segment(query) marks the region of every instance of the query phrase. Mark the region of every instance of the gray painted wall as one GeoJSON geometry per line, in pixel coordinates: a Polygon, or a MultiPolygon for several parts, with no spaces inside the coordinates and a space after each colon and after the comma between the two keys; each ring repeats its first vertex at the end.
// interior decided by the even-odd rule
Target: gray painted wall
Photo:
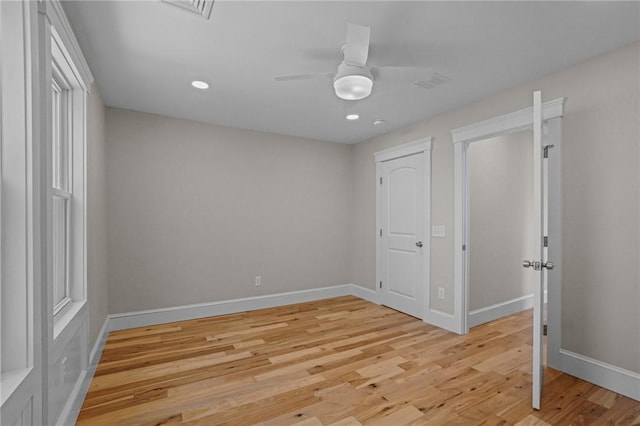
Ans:
{"type": "Polygon", "coordinates": [[[87,103],[88,109],[87,122],[87,249],[89,322],[89,341],[91,345],[95,341],[108,313],[108,287],[107,266],[108,262],[107,241],[107,209],[106,176],[105,108],[97,87],[94,83],[87,103]]]}
{"type": "Polygon", "coordinates": [[[522,259],[531,259],[532,237],[531,233],[532,209],[532,131],[523,131],[472,143],[467,150],[469,181],[469,216],[470,224],[468,244],[469,262],[469,307],[471,311],[533,294],[533,275],[521,266],[522,259]]]}
{"type": "MultiPolygon", "coordinates": [[[[542,90],[545,101],[567,96],[566,113],[563,123],[563,260],[563,348],[640,373],[640,240],[639,181],[640,163],[638,118],[640,114],[639,62],[640,44],[636,43],[569,68],[565,70],[380,137],[357,144],[354,148],[353,164],[354,204],[352,215],[352,282],[373,289],[375,281],[375,173],[373,155],[376,151],[427,136],[435,137],[432,155],[432,225],[446,225],[447,238],[432,238],[431,280],[433,308],[446,312],[453,311],[453,149],[449,130],[530,106],[533,90],[542,90]],[[446,287],[445,301],[437,300],[436,287],[446,287]]],[[[437,87],[428,96],[437,96],[437,87]]]]}
{"type": "Polygon", "coordinates": [[[352,205],[351,168],[351,146],[222,127],[126,110],[107,108],[107,159],[109,251],[109,313],[115,313],[231,299],[350,283],[350,225],[352,205]],[[262,276],[262,287],[254,286],[254,276],[262,276]]]}

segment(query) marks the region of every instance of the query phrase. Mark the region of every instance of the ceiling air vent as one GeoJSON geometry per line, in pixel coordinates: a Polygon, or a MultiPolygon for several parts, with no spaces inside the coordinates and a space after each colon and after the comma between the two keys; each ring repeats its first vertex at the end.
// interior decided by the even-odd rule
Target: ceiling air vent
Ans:
{"type": "Polygon", "coordinates": [[[427,90],[446,83],[452,80],[451,77],[435,72],[430,79],[426,80],[418,80],[411,83],[416,86],[427,90]]]}
{"type": "Polygon", "coordinates": [[[210,18],[214,0],[159,0],[163,3],[174,6],[183,10],[197,15],[202,17],[206,19],[210,18]]]}

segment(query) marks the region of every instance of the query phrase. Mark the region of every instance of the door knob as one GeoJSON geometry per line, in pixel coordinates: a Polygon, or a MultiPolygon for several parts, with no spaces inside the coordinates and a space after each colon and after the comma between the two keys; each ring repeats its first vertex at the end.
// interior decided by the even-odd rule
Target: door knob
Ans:
{"type": "Polygon", "coordinates": [[[422,246],[423,248],[423,242],[421,241],[419,241],[415,243],[417,247],[421,248],[422,246]]]}
{"type": "Polygon", "coordinates": [[[522,264],[524,266],[523,267],[527,268],[531,267],[535,270],[541,270],[541,268],[545,268],[548,270],[553,270],[555,265],[551,262],[549,261],[545,263],[545,262],[534,261],[524,260],[522,264]]]}
{"type": "Polygon", "coordinates": [[[542,262],[536,261],[523,260],[523,267],[528,268],[530,267],[537,271],[539,271],[540,270],[542,266],[542,262]]]}

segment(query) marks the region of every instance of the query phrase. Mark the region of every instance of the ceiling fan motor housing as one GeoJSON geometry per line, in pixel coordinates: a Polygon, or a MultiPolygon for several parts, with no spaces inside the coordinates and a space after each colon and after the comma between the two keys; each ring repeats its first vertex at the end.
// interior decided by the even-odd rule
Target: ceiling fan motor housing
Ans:
{"type": "Polygon", "coordinates": [[[348,63],[344,61],[338,66],[337,72],[334,78],[334,87],[336,95],[341,99],[350,100],[357,100],[367,98],[371,93],[373,85],[373,78],[368,67],[348,63]]]}

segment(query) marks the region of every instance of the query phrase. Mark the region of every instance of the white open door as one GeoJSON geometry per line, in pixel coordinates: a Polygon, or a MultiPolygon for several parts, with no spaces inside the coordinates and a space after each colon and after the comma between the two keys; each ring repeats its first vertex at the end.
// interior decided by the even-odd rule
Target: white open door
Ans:
{"type": "Polygon", "coordinates": [[[547,204],[545,186],[544,149],[542,137],[542,96],[540,91],[535,91],[533,97],[533,238],[533,260],[525,260],[522,266],[531,268],[534,275],[533,342],[532,389],[532,405],[534,409],[540,409],[543,378],[543,353],[544,293],[546,274],[543,272],[545,268],[552,269],[554,265],[550,262],[545,262],[544,253],[545,208],[547,204]]]}

